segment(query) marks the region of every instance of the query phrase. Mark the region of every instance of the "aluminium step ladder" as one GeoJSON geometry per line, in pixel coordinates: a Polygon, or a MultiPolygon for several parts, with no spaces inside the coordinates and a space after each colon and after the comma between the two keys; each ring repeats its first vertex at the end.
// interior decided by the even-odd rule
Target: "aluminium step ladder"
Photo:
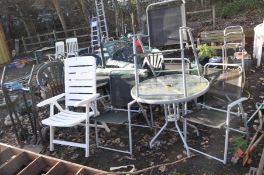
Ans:
{"type": "Polygon", "coordinates": [[[101,39],[107,39],[109,38],[108,31],[107,23],[106,22],[105,13],[103,0],[95,0],[96,8],[96,12],[98,24],[98,26],[100,30],[100,35],[101,39]]]}
{"type": "Polygon", "coordinates": [[[99,47],[100,43],[99,42],[99,29],[97,19],[97,17],[92,17],[91,22],[91,46],[93,51],[94,49],[99,47]]]}
{"type": "Polygon", "coordinates": [[[96,8],[96,17],[92,17],[91,24],[91,43],[92,49],[97,48],[100,46],[100,42],[103,40],[107,40],[109,38],[108,29],[105,16],[105,13],[103,0],[95,0],[96,8]]]}

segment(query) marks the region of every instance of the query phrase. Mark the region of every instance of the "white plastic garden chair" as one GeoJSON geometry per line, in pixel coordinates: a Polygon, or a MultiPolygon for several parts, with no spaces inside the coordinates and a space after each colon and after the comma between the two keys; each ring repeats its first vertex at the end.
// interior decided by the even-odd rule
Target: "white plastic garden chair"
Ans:
{"type": "Polygon", "coordinates": [[[90,117],[95,115],[96,112],[95,101],[99,94],[96,94],[96,59],[91,56],[86,56],[82,57],[74,57],[68,58],[64,60],[65,68],[65,93],[61,94],[40,102],[37,106],[40,107],[47,105],[50,105],[50,117],[46,119],[42,120],[42,124],[50,126],[50,150],[53,151],[54,149],[54,144],[59,144],[71,146],[80,147],[85,149],[85,157],[89,157],[89,125],[90,117]],[[72,127],[84,123],[85,129],[85,143],[78,143],[54,139],[54,127],[72,127]],[[85,107],[85,112],[76,112],[69,110],[69,107],[85,107]],[[65,108],[64,110],[57,101],[62,98],[65,97],[65,108]],[[54,114],[54,109],[55,107],[59,109],[59,113],[54,114]]]}
{"type": "Polygon", "coordinates": [[[159,71],[163,69],[164,59],[163,55],[159,49],[152,49],[152,52],[145,57],[143,61],[142,67],[148,66],[153,74],[154,76],[158,76],[160,73],[159,71]]]}
{"type": "Polygon", "coordinates": [[[73,57],[78,56],[78,43],[77,38],[70,38],[66,39],[66,53],[67,55],[65,56],[69,57],[73,57]]]}
{"type": "Polygon", "coordinates": [[[55,54],[49,54],[48,57],[50,61],[59,60],[63,60],[65,57],[65,46],[63,41],[59,41],[61,42],[56,42],[55,45],[55,54]]]}

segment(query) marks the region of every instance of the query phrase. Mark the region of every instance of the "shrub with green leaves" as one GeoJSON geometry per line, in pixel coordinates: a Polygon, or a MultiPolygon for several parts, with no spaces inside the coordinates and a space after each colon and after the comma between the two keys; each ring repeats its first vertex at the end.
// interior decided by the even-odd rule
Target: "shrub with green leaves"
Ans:
{"type": "Polygon", "coordinates": [[[201,59],[201,60],[208,57],[209,58],[211,58],[214,54],[215,56],[215,50],[211,47],[210,47],[206,44],[200,44],[202,45],[198,45],[198,47],[197,47],[199,59],[201,59]]]}

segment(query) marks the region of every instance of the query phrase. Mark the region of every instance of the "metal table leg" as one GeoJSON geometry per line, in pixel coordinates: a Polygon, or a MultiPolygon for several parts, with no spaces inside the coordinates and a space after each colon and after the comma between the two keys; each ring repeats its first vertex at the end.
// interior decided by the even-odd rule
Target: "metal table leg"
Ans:
{"type": "Polygon", "coordinates": [[[165,122],[164,124],[158,132],[152,139],[150,142],[150,148],[152,148],[154,144],[155,141],[167,126],[169,121],[169,115],[173,115],[176,129],[177,129],[178,134],[179,134],[182,141],[186,150],[187,155],[189,158],[190,154],[190,153],[188,145],[186,141],[186,121],[184,121],[184,123],[183,134],[178,124],[179,116],[179,111],[178,107],[180,107],[176,104],[173,104],[173,113],[171,113],[171,109],[170,105],[165,105],[164,103],[164,108],[165,122]]]}

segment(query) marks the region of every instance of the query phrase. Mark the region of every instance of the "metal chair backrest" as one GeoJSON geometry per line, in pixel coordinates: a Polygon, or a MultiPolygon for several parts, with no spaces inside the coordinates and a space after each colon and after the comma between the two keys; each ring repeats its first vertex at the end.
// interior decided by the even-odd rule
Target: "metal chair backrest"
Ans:
{"type": "Polygon", "coordinates": [[[233,45],[237,45],[237,47],[245,47],[245,35],[243,29],[243,27],[241,26],[229,26],[224,29],[224,45],[229,44],[233,45]]]}
{"type": "Polygon", "coordinates": [[[171,1],[164,1],[155,3],[148,5],[147,9],[146,10],[147,20],[147,24],[149,39],[149,46],[154,47],[156,47],[168,45],[179,44],[180,42],[180,38],[178,30],[174,30],[179,28],[180,27],[186,26],[185,1],[169,0],[171,1]]]}
{"type": "Polygon", "coordinates": [[[114,53],[112,58],[113,60],[122,61],[126,62],[133,63],[133,58],[132,56],[133,52],[133,48],[128,45],[125,46],[119,49],[115,52],[114,53]]]}
{"type": "Polygon", "coordinates": [[[62,41],[58,42],[56,42],[55,45],[55,59],[64,59],[65,55],[65,49],[64,42],[62,41]]]}
{"type": "Polygon", "coordinates": [[[71,57],[78,56],[78,43],[77,38],[70,38],[66,39],[66,45],[67,57],[71,57]]]}
{"type": "Polygon", "coordinates": [[[135,84],[135,78],[133,72],[134,71],[112,71],[110,74],[110,93],[111,105],[114,107],[118,108],[122,108],[127,107],[127,104],[133,100],[131,96],[131,90],[132,88],[135,84]]]}
{"type": "Polygon", "coordinates": [[[64,64],[65,62],[65,102],[66,108],[70,106],[74,106],[77,102],[82,100],[88,97],[89,96],[96,94],[96,58],[92,56],[85,56],[81,57],[72,57],[65,59],[64,64]]]}
{"type": "Polygon", "coordinates": [[[41,91],[41,96],[44,100],[45,99],[55,96],[64,92],[64,72],[63,63],[60,61],[50,61],[41,66],[38,71],[36,77],[37,75],[37,83],[40,87],[41,91]]]}
{"type": "MultiPolygon", "coordinates": [[[[234,64],[225,64],[227,65],[221,64],[216,65],[212,64],[207,64],[206,63],[205,68],[204,76],[209,80],[210,84],[210,88],[206,96],[205,103],[206,101],[212,103],[214,100],[224,102],[222,103],[227,104],[231,102],[240,98],[242,94],[243,90],[242,82],[243,78],[243,76],[242,67],[238,65],[234,64]],[[227,66],[227,68],[223,69],[224,66],[227,66]]],[[[210,104],[211,106],[214,104],[210,104]]]]}

